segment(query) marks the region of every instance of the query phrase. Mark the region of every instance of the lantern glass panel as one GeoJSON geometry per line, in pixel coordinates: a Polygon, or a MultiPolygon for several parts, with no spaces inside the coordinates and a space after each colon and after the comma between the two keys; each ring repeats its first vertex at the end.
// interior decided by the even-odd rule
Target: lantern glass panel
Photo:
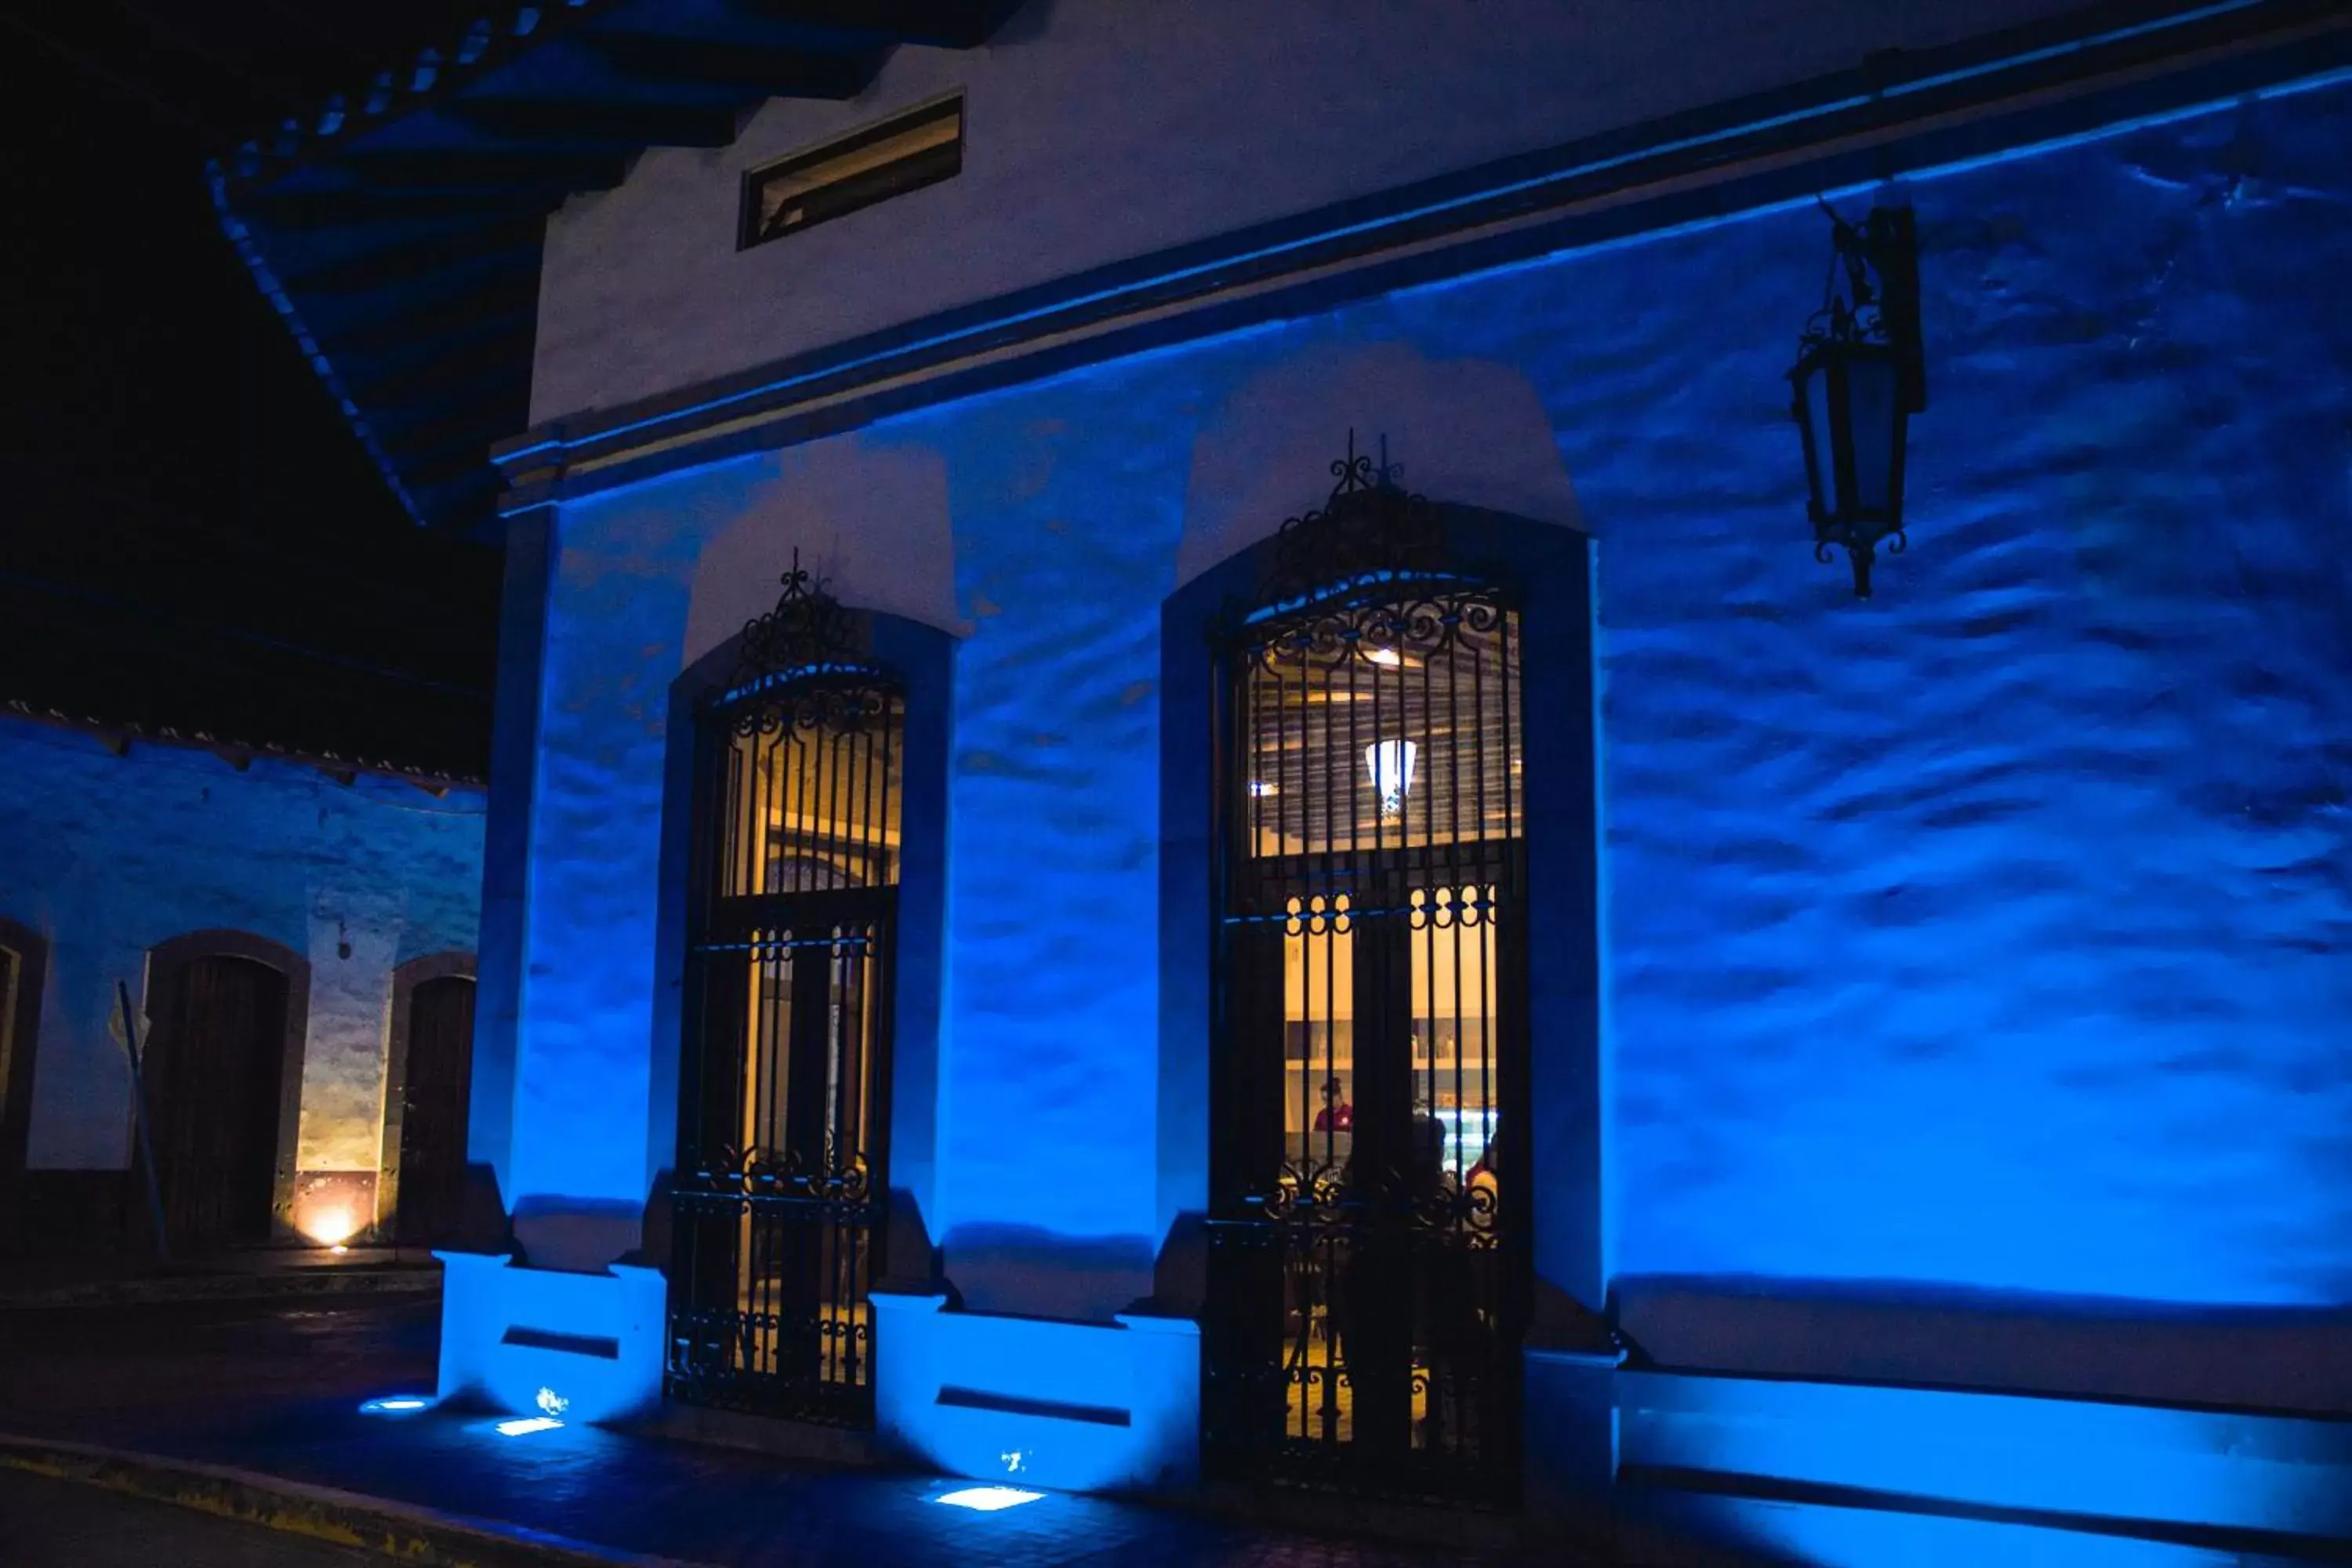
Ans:
{"type": "Polygon", "coordinates": [[[1895,505],[1893,491],[1895,454],[1900,420],[1899,376],[1892,355],[1864,353],[1851,359],[1844,369],[1853,456],[1853,494],[1839,497],[1846,515],[1859,519],[1892,520],[1895,505]]]}
{"type": "Polygon", "coordinates": [[[1827,514],[1834,509],[1837,500],[1832,468],[1834,459],[1830,389],[1832,375],[1825,355],[1817,352],[1802,362],[1795,374],[1797,415],[1805,448],[1806,471],[1815,514],[1827,514]]]}

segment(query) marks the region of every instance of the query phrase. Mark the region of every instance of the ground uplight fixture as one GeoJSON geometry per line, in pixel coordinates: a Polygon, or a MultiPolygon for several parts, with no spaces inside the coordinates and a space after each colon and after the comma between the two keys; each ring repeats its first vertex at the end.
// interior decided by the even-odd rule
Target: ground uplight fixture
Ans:
{"type": "Polygon", "coordinates": [[[519,1436],[560,1428],[565,1423],[548,1416],[536,1416],[504,1420],[494,1424],[493,1430],[504,1436],[519,1436]]]}
{"type": "Polygon", "coordinates": [[[359,1408],[362,1414],[404,1414],[421,1411],[428,1407],[433,1401],[423,1395],[399,1394],[371,1399],[362,1403],[359,1408]]]}
{"type": "Polygon", "coordinates": [[[968,1487],[934,1499],[940,1504],[985,1512],[997,1511],[1040,1500],[1044,1493],[998,1485],[968,1487]]]}
{"type": "Polygon", "coordinates": [[[1895,554],[1906,546],[1903,515],[1908,417],[1927,407],[1915,220],[1909,207],[1876,206],[1859,223],[1850,223],[1823,203],[1832,226],[1832,254],[1823,302],[1801,335],[1800,358],[1789,375],[1793,394],[1792,413],[1801,432],[1817,560],[1830,562],[1833,545],[1849,556],[1857,597],[1871,596],[1873,565],[1882,542],[1895,554]]]}

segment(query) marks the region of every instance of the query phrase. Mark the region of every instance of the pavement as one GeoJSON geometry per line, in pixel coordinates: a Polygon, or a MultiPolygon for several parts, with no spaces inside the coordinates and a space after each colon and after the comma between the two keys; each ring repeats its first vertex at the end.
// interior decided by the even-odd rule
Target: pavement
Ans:
{"type": "Polygon", "coordinates": [[[15,1568],[152,1568],[159,1561],[187,1568],[380,1568],[383,1559],[371,1552],[142,1498],[126,1496],[82,1484],[0,1468],[0,1559],[15,1568]]]}
{"type": "Polygon", "coordinates": [[[29,1465],[154,1497],[184,1496],[220,1514],[310,1521],[314,1537],[341,1521],[350,1537],[422,1562],[685,1563],[739,1568],[950,1563],[1100,1568],[1400,1568],[1413,1563],[1485,1568],[1501,1560],[1277,1530],[1108,1500],[1054,1493],[999,1512],[972,1512],[938,1500],[965,1484],[922,1473],[840,1468],[582,1426],[501,1436],[489,1416],[430,1410],[401,1415],[362,1413],[369,1398],[432,1389],[437,1311],[431,1300],[354,1298],[308,1303],[205,1302],[8,1313],[0,1326],[0,1473],[29,1465]]]}
{"type": "Polygon", "coordinates": [[[271,1247],[232,1251],[191,1260],[167,1261],[115,1253],[37,1258],[11,1258],[0,1267],[0,1310],[182,1301],[306,1298],[328,1296],[432,1293],[440,1289],[441,1267],[425,1250],[352,1247],[341,1254],[315,1247],[271,1247]]]}

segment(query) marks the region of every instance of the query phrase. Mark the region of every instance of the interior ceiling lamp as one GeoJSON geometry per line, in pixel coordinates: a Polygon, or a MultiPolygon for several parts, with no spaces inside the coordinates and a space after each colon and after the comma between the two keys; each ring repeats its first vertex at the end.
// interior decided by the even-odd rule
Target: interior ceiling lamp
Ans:
{"type": "Polygon", "coordinates": [[[1412,783],[1418,747],[1412,741],[1386,740],[1374,742],[1366,748],[1365,759],[1371,784],[1379,796],[1381,816],[1393,819],[1402,814],[1404,799],[1412,783]]]}
{"type": "Polygon", "coordinates": [[[1890,541],[1889,553],[1904,550],[1903,507],[1908,416],[1927,407],[1919,315],[1919,292],[1914,216],[1908,207],[1875,207],[1859,224],[1849,224],[1824,203],[1832,225],[1833,253],[1823,303],[1803,332],[1799,361],[1790,372],[1794,416],[1801,433],[1817,560],[1828,563],[1833,544],[1848,552],[1858,597],[1871,595],[1871,571],[1880,542],[1890,541]]]}

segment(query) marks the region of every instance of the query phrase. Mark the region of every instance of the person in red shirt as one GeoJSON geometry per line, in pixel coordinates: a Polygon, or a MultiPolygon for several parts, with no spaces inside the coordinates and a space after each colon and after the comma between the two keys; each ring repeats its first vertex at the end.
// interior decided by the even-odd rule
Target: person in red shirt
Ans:
{"type": "Polygon", "coordinates": [[[1323,1106],[1318,1112],[1313,1122],[1313,1131],[1319,1132],[1352,1132],[1352,1105],[1343,1099],[1343,1084],[1336,1078],[1331,1078],[1322,1086],[1323,1106]]]}

